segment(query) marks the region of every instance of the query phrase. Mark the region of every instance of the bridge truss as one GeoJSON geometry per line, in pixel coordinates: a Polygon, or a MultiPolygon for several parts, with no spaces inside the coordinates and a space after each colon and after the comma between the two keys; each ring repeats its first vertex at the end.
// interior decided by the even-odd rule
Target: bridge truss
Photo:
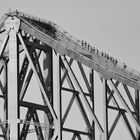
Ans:
{"type": "Polygon", "coordinates": [[[116,134],[117,127],[122,131],[127,132],[130,139],[139,140],[140,124],[139,99],[140,81],[140,74],[137,72],[127,67],[123,67],[121,63],[115,63],[102,56],[101,53],[93,48],[85,48],[81,45],[81,41],[69,34],[54,23],[31,15],[16,11],[4,14],[0,22],[0,29],[2,44],[0,50],[0,88],[1,92],[0,97],[1,110],[0,117],[0,139],[9,140],[24,140],[33,139],[42,140],[95,140],[112,140],[116,134]],[[125,127],[121,129],[120,125],[125,127]]]}

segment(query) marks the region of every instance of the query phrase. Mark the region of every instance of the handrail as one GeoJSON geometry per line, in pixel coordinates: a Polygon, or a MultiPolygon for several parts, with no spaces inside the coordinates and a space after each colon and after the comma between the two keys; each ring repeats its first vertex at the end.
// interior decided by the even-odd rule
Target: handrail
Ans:
{"type": "MultiPolygon", "coordinates": [[[[81,45],[82,43],[83,42],[72,35],[70,34],[59,26],[53,22],[49,20],[35,16],[34,16],[30,14],[25,13],[17,11],[13,11],[11,12],[6,13],[6,15],[17,16],[25,18],[27,18],[38,21],[44,23],[52,25],[57,31],[57,35],[58,35],[66,39],[78,47],[83,49],[83,46],[81,45]]],[[[125,71],[131,75],[136,76],[136,78],[140,79],[140,72],[137,71],[127,66],[124,69],[124,64],[118,61],[117,60],[117,64],[115,66],[125,71]]],[[[114,63],[108,60],[105,62],[110,63],[114,63]]],[[[85,51],[90,52],[90,50],[86,49],[84,49],[85,51]]],[[[99,50],[98,54],[102,53],[99,50]]],[[[101,59],[105,59],[105,60],[107,59],[103,58],[101,59]]],[[[99,58],[101,58],[100,56],[99,58]]]]}

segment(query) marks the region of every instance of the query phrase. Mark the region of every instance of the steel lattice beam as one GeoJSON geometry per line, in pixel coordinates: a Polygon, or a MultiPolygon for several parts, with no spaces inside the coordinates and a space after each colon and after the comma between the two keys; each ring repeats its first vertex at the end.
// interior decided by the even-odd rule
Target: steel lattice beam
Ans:
{"type": "Polygon", "coordinates": [[[124,71],[109,63],[95,55],[84,49],[81,46],[77,47],[79,44],[72,42],[70,38],[64,34],[63,35],[61,30],[55,26],[51,26],[45,22],[33,18],[29,16],[21,15],[21,13],[11,13],[6,16],[0,26],[5,29],[0,32],[5,37],[0,48],[0,103],[2,107],[0,110],[4,115],[0,115],[0,127],[1,131],[0,138],[7,140],[27,140],[33,138],[39,140],[77,140],[75,139],[82,140],[112,140],[115,133],[121,122],[125,127],[131,138],[135,140],[139,140],[140,129],[139,94],[139,79],[136,82],[134,78],[138,78],[134,73],[130,75],[128,71],[124,71]],[[101,89],[101,91],[96,91],[96,88],[101,89]],[[80,125],[76,123],[80,121],[80,125]],[[98,110],[99,107],[103,109],[98,110]]]}

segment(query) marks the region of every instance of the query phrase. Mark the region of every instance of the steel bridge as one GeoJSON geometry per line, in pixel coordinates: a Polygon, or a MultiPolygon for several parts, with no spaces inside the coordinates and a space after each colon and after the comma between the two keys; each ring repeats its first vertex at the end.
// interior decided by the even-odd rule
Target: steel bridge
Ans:
{"type": "Polygon", "coordinates": [[[51,21],[18,11],[13,11],[5,13],[0,21],[0,37],[1,41],[0,54],[0,133],[0,139],[9,140],[29,140],[33,139],[40,140],[115,140],[114,136],[117,132],[118,134],[115,138],[120,139],[119,134],[122,135],[123,132],[127,132],[129,139],[136,140],[140,140],[140,122],[139,101],[140,79],[140,73],[123,64],[106,54],[91,46],[83,45],[83,42],[70,34],[51,21]]]}

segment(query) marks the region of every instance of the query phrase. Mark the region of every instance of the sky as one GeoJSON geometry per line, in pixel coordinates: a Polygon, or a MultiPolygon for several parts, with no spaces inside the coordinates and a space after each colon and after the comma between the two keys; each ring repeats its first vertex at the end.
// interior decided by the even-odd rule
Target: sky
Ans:
{"type": "Polygon", "coordinates": [[[0,16],[1,16],[10,9],[13,10],[17,10],[31,14],[48,19],[54,22],[71,34],[80,40],[84,40],[88,42],[93,46],[94,46],[100,50],[108,53],[119,61],[123,63],[124,62],[129,66],[134,69],[140,72],[140,63],[139,59],[140,43],[140,0],[0,0],[1,5],[0,8],[0,16]]]}

